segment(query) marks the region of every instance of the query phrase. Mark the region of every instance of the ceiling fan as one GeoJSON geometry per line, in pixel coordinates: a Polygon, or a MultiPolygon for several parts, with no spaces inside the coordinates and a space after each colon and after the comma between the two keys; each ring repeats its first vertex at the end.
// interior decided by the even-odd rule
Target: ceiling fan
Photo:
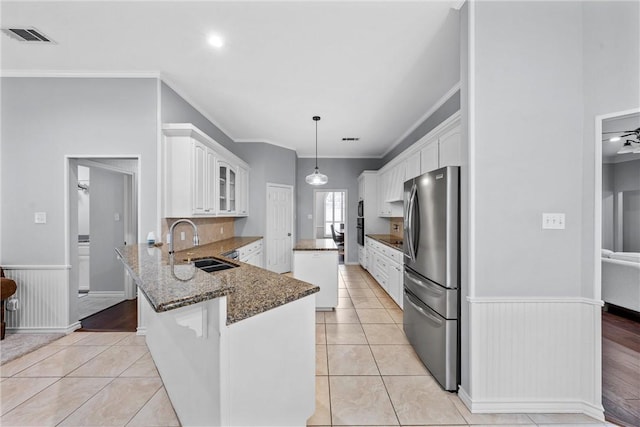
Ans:
{"type": "Polygon", "coordinates": [[[609,139],[610,142],[615,142],[619,141],[624,138],[631,136],[636,140],[630,139],[626,139],[626,140],[622,147],[616,154],[640,153],[640,126],[638,129],[632,130],[615,131],[603,132],[603,134],[614,134],[625,133],[621,135],[614,136],[609,139]]]}
{"type": "Polygon", "coordinates": [[[620,135],[617,137],[613,137],[614,138],[619,138],[611,142],[614,142],[624,137],[630,136],[634,135],[636,139],[640,139],[640,127],[634,130],[611,131],[607,132],[603,132],[603,134],[626,133],[624,135],[620,135]]]}

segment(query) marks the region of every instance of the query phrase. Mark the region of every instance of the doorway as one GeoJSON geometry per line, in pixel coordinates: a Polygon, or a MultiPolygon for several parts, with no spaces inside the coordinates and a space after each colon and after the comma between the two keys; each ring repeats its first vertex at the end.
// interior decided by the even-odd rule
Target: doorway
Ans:
{"type": "Polygon", "coordinates": [[[314,225],[314,239],[333,239],[338,246],[339,256],[339,263],[344,264],[346,254],[347,230],[346,224],[347,212],[347,193],[345,189],[330,190],[326,189],[314,189],[314,205],[313,209],[314,225]]]}
{"type": "Polygon", "coordinates": [[[278,273],[286,273],[291,271],[291,263],[293,239],[293,187],[289,185],[284,185],[267,183],[266,230],[265,234],[266,238],[266,268],[271,271],[278,273]]]}
{"type": "MultiPolygon", "coordinates": [[[[133,307],[133,316],[137,317],[135,304],[121,304],[128,301],[135,301],[136,291],[133,281],[125,271],[123,265],[115,256],[114,248],[126,244],[136,244],[138,232],[138,181],[138,158],[85,157],[68,158],[69,214],[68,257],[71,268],[69,279],[70,289],[70,317],[79,320],[83,328],[88,321],[95,326],[95,316],[106,311],[115,306],[133,307]]],[[[108,320],[101,328],[91,329],[118,330],[118,325],[108,320]]]]}
{"type": "Polygon", "coordinates": [[[640,142],[636,143],[637,137],[629,137],[633,140],[630,144],[625,136],[627,130],[634,130],[640,127],[640,108],[596,117],[596,184],[595,241],[596,299],[601,298],[605,304],[602,315],[602,400],[606,420],[622,425],[637,425],[640,418],[640,407],[636,392],[640,389],[640,375],[629,375],[629,360],[640,360],[640,307],[632,304],[638,299],[625,294],[625,290],[637,289],[637,279],[640,275],[632,264],[620,260],[627,252],[640,252],[640,151],[634,153],[625,146],[640,148],[640,142]]]}

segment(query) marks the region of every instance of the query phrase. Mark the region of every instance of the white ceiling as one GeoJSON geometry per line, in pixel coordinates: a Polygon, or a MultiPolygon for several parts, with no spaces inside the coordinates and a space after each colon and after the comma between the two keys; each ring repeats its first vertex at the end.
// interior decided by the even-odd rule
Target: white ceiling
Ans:
{"type": "Polygon", "coordinates": [[[312,116],[318,115],[319,157],[381,157],[419,122],[435,103],[459,81],[459,12],[450,8],[460,1],[294,2],[220,2],[214,1],[182,2],[150,1],[109,2],[78,1],[62,2],[2,1],[1,26],[33,26],[58,43],[46,46],[16,42],[3,34],[0,38],[2,69],[5,75],[64,73],[130,73],[159,72],[163,79],[237,142],[267,142],[295,149],[301,157],[314,156],[315,130],[312,116]],[[226,43],[220,51],[206,44],[210,32],[221,34],[226,43]],[[341,142],[342,137],[360,137],[360,142],[341,142]]]}
{"type": "Polygon", "coordinates": [[[640,113],[633,114],[607,119],[603,121],[602,128],[603,133],[602,142],[603,146],[602,151],[603,162],[608,163],[616,163],[624,161],[640,159],[640,154],[629,153],[623,154],[617,154],[624,144],[626,139],[636,139],[631,137],[623,138],[617,142],[610,142],[609,137],[627,134],[629,130],[634,130],[640,127],[640,113]],[[617,132],[615,133],[605,133],[603,132],[617,132]]]}

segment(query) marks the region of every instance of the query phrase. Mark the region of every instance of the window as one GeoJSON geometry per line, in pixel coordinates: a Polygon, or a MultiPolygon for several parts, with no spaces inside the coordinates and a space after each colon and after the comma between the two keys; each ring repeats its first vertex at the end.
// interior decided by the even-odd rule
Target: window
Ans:
{"type": "Polygon", "coordinates": [[[333,224],[336,231],[341,231],[341,224],[344,224],[344,211],[345,213],[344,205],[345,201],[344,192],[327,192],[324,203],[324,231],[325,237],[332,237],[331,226],[333,224]]]}

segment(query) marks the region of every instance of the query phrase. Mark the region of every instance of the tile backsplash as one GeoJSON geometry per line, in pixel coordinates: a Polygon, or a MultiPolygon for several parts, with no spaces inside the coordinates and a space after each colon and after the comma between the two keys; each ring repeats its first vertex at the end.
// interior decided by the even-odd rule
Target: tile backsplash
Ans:
{"type": "MultiPolygon", "coordinates": [[[[188,218],[195,223],[198,228],[198,232],[200,245],[211,243],[230,238],[235,237],[234,222],[234,218],[188,218]]],[[[178,251],[189,248],[193,246],[193,232],[192,227],[188,224],[182,224],[176,227],[174,235],[174,250],[178,251]],[[181,232],[185,232],[185,239],[181,240],[181,232]]],[[[180,218],[164,218],[162,222],[162,240],[167,243],[167,235],[172,224],[180,218]]]]}
{"type": "Polygon", "coordinates": [[[402,239],[403,235],[403,218],[401,217],[392,217],[390,220],[390,229],[389,234],[395,237],[402,239]]]}

